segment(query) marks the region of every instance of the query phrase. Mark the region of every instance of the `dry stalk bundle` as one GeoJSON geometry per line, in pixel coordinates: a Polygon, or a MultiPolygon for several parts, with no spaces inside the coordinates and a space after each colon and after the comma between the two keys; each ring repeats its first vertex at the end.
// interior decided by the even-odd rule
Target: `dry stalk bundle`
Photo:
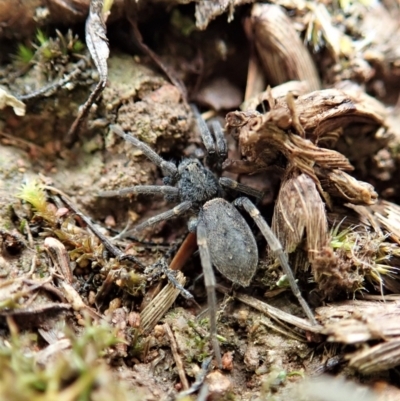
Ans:
{"type": "MultiPolygon", "coordinates": [[[[290,94],[275,99],[271,92],[268,99],[270,109],[265,115],[252,110],[240,112],[232,112],[227,115],[227,129],[237,138],[244,160],[242,164],[253,165],[255,172],[273,163],[278,154],[283,154],[290,164],[313,178],[321,194],[324,194],[323,188],[334,197],[338,197],[355,204],[369,205],[376,201],[377,195],[371,185],[353,179],[345,172],[353,170],[353,166],[343,154],[322,146],[328,144],[333,147],[342,136],[347,141],[354,142],[354,138],[350,138],[354,125],[368,126],[371,138],[378,136],[377,131],[385,130],[385,134],[379,133],[379,143],[375,147],[384,147],[390,138],[385,122],[386,111],[382,104],[365,94],[330,89],[310,93],[294,99],[290,94]],[[348,136],[346,128],[352,131],[348,136]]],[[[239,167],[241,163],[231,163],[227,168],[233,170],[239,167]]]]}
{"type": "Polygon", "coordinates": [[[397,243],[400,243],[400,206],[396,204],[386,201],[382,201],[378,204],[371,207],[374,217],[383,228],[395,239],[397,243]]]}
{"type": "Polygon", "coordinates": [[[316,310],[324,326],[320,332],[328,336],[328,341],[346,344],[359,344],[364,346],[346,357],[349,359],[349,365],[364,374],[369,374],[389,369],[400,365],[400,306],[399,301],[382,303],[355,300],[346,302],[332,306],[321,307],[316,310]],[[372,340],[382,340],[378,344],[369,346],[365,343],[372,340]]]}
{"type": "MultiPolygon", "coordinates": [[[[291,253],[303,244],[308,256],[308,264],[298,257],[297,267],[306,268],[311,265],[314,279],[323,295],[329,298],[342,291],[351,294],[363,288],[365,276],[369,277],[380,286],[384,284],[381,275],[391,273],[391,267],[377,262],[383,254],[384,235],[380,231],[371,235],[365,227],[352,227],[347,231],[336,228],[340,246],[333,243],[335,235],[329,231],[324,201],[330,210],[340,202],[360,207],[376,204],[378,196],[372,185],[356,179],[348,173],[354,169],[348,158],[340,152],[323,146],[333,146],[340,141],[352,143],[355,127],[362,127],[362,139],[378,137],[383,140],[378,145],[370,146],[371,150],[386,144],[390,136],[386,124],[386,110],[379,102],[364,94],[331,89],[314,92],[294,98],[291,93],[275,98],[271,89],[263,97],[268,101],[269,111],[263,114],[253,110],[229,113],[226,118],[228,130],[238,141],[243,160],[229,162],[225,166],[228,170],[254,172],[282,162],[282,155],[286,160],[285,171],[273,214],[272,229],[283,245],[285,251],[291,253]],[[363,241],[367,244],[365,250],[358,245],[363,241]]],[[[358,148],[363,144],[357,142],[358,148]]]]}
{"type": "MultiPolygon", "coordinates": [[[[180,290],[175,287],[171,282],[169,282],[152,301],[144,308],[140,314],[141,328],[145,334],[150,332],[159,321],[166,313],[171,307],[180,293],[180,290]]],[[[186,280],[185,276],[178,270],[176,279],[179,284],[183,286],[186,280]]]]}

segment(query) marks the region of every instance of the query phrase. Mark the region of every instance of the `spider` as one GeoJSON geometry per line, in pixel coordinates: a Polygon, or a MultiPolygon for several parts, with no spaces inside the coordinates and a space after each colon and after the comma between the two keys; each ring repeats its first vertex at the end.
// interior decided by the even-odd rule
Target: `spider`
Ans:
{"type": "Polygon", "coordinates": [[[211,170],[221,170],[222,161],[227,158],[227,146],[221,126],[217,122],[212,123],[213,135],[196,107],[192,106],[207,154],[206,161],[208,168],[197,159],[185,158],[177,165],[162,158],[147,145],[131,135],[127,134],[117,125],[110,125],[112,131],[141,150],[143,154],[160,168],[164,176],[164,185],[139,185],[118,190],[102,192],[98,195],[105,197],[122,196],[130,194],[163,195],[167,201],[175,202],[179,204],[165,212],[159,214],[136,226],[134,230],[138,231],[162,221],[186,214],[191,216],[188,222],[188,230],[196,233],[208,301],[210,325],[210,338],[219,368],[222,364],[220,347],[217,337],[217,327],[216,316],[217,306],[215,290],[216,282],[212,264],[229,280],[244,287],[249,286],[258,264],[258,249],[253,233],[238,208],[243,209],[250,215],[264,236],[271,250],[278,259],[295,295],[312,323],[316,324],[315,317],[300,292],[288,262],[288,257],[277,238],[250,199],[244,196],[238,198],[231,204],[225,198],[227,190],[234,190],[250,196],[257,196],[258,191],[231,179],[224,177],[219,178],[211,170]]]}

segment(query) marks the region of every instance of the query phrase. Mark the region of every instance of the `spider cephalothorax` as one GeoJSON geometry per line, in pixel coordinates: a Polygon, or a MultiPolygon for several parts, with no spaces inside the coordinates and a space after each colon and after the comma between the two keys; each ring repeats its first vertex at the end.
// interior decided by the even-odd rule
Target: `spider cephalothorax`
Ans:
{"type": "Polygon", "coordinates": [[[192,202],[194,206],[200,207],[205,202],[214,198],[222,196],[223,194],[221,187],[216,176],[207,168],[202,165],[198,159],[185,159],[178,165],[178,174],[177,187],[179,190],[179,199],[192,202]]]}

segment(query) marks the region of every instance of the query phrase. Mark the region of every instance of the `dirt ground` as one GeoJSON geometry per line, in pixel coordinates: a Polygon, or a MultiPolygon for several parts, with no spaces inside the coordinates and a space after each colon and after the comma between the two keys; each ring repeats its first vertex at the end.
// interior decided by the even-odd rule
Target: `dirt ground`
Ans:
{"type": "MultiPolygon", "coordinates": [[[[115,1],[106,21],[110,55],[96,60],[107,61],[106,85],[75,132],[70,133],[77,116],[104,73],[91,52],[85,24],[90,1],[0,2],[0,336],[0,399],[9,400],[308,400],[400,400],[400,336],[399,315],[400,209],[398,205],[400,53],[396,38],[400,38],[400,3],[338,2],[174,1],[115,1]],[[187,215],[168,220],[127,236],[117,235],[172,207],[167,197],[138,195],[105,197],[100,193],[140,185],[166,185],[160,168],[143,156],[143,152],[114,133],[109,124],[115,124],[147,144],[166,160],[178,164],[186,157],[206,162],[205,148],[190,105],[195,103],[206,120],[224,126],[229,150],[220,174],[256,189],[263,197],[250,196],[282,244],[303,295],[317,319],[314,325],[308,320],[276,258],[252,219],[246,217],[259,249],[258,269],[249,287],[234,285],[217,271],[218,339],[222,352],[222,368],[218,367],[209,335],[207,297],[195,235],[188,232],[187,215]],[[175,285],[176,281],[191,293],[190,299],[175,285]]],[[[94,44],[104,46],[100,30],[94,44]]],[[[229,192],[226,198],[231,202],[238,196],[229,192]]]]}

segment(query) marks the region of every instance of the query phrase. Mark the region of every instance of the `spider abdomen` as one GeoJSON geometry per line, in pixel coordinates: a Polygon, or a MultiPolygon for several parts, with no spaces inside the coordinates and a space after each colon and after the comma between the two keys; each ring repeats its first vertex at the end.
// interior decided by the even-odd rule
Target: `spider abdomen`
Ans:
{"type": "Polygon", "coordinates": [[[223,275],[231,281],[245,287],[249,285],[256,271],[258,262],[258,251],[255,239],[247,223],[239,212],[232,204],[221,198],[215,198],[205,203],[200,212],[199,218],[203,221],[207,231],[207,242],[209,249],[212,263],[223,275]]]}

